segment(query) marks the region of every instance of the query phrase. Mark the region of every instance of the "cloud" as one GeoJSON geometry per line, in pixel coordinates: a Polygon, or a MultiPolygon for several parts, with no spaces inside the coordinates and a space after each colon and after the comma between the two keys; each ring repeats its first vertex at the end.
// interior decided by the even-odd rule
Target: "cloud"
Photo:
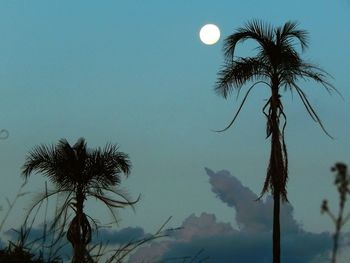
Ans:
{"type": "Polygon", "coordinates": [[[143,228],[139,227],[127,227],[120,230],[116,230],[110,231],[112,230],[103,229],[99,230],[94,236],[91,243],[98,244],[102,242],[105,243],[107,239],[108,240],[108,244],[111,245],[124,244],[131,241],[141,239],[147,236],[144,231],[143,228]]]}
{"type": "MultiPolygon", "coordinates": [[[[169,238],[163,241],[154,242],[143,247],[130,257],[129,263],[146,262],[182,262],[182,258],[177,261],[175,259],[181,257],[192,258],[193,262],[197,262],[208,257],[210,262],[230,263],[234,262],[257,263],[270,263],[272,259],[272,216],[273,202],[271,197],[256,202],[258,196],[227,171],[214,172],[206,167],[212,192],[223,202],[236,210],[236,221],[238,225],[238,229],[233,228],[229,223],[218,222],[214,214],[203,213],[199,216],[191,215],[182,222],[182,228],[169,238]]],[[[281,240],[282,252],[282,261],[286,263],[313,263],[326,261],[332,242],[331,235],[327,233],[316,234],[305,231],[293,216],[293,208],[288,202],[281,207],[281,214],[282,236],[281,240]]]]}
{"type": "MultiPolygon", "coordinates": [[[[209,177],[209,181],[212,187],[212,191],[216,194],[218,198],[230,207],[234,207],[236,210],[236,221],[240,228],[245,231],[251,231],[255,232],[260,231],[272,231],[272,222],[271,217],[273,210],[273,201],[271,197],[267,197],[265,201],[261,199],[258,201],[258,196],[255,194],[248,188],[242,185],[241,182],[227,171],[222,171],[215,173],[211,170],[205,167],[206,172],[209,177]]],[[[280,214],[282,225],[282,232],[296,232],[300,227],[293,217],[293,208],[289,203],[285,203],[281,208],[280,214]]]]}
{"type": "Polygon", "coordinates": [[[233,234],[238,231],[233,230],[229,223],[222,223],[216,222],[216,217],[212,214],[202,213],[200,217],[197,217],[193,214],[188,217],[184,221],[180,230],[174,233],[173,237],[181,241],[191,241],[191,240],[209,236],[220,235],[224,236],[233,234]]]}
{"type": "MultiPolygon", "coordinates": [[[[145,233],[144,229],[140,227],[127,227],[120,230],[99,229],[99,231],[93,231],[92,236],[92,240],[89,245],[91,247],[95,245],[112,246],[110,247],[116,248],[121,245],[134,241],[149,237],[150,235],[145,233]]],[[[39,252],[43,253],[44,259],[48,257],[50,253],[50,248],[46,247],[52,242],[53,235],[53,231],[46,232],[45,239],[44,238],[44,225],[40,225],[31,228],[28,234],[25,244],[31,244],[30,248],[34,253],[39,252]],[[43,241],[46,246],[43,248],[43,241]]],[[[60,241],[51,252],[63,245],[59,250],[58,255],[61,255],[65,259],[69,259],[72,255],[72,249],[70,244],[64,235],[60,241]]],[[[19,240],[21,231],[19,229],[17,230],[12,229],[5,232],[5,234],[11,241],[15,241],[19,240]]],[[[0,238],[0,248],[7,246],[0,238]]]]}
{"type": "MultiPolygon", "coordinates": [[[[214,214],[203,213],[199,216],[192,215],[186,219],[182,225],[183,229],[179,231],[169,240],[154,243],[139,250],[134,255],[130,257],[129,263],[133,263],[140,262],[140,258],[147,262],[153,262],[157,260],[167,261],[168,260],[185,256],[190,257],[194,257],[197,253],[203,249],[204,251],[198,259],[203,259],[209,256],[210,262],[215,262],[226,263],[237,262],[256,263],[258,258],[261,263],[269,263],[272,261],[271,252],[271,232],[264,231],[260,232],[246,231],[239,231],[234,229],[226,223],[217,222],[214,214]]],[[[320,234],[316,234],[300,231],[301,232],[286,235],[282,240],[282,245],[284,254],[283,258],[283,262],[290,263],[304,263],[309,262],[318,255],[329,248],[330,244],[330,237],[328,233],[320,234]]]]}
{"type": "Polygon", "coordinates": [[[38,257],[41,254],[45,260],[51,257],[59,256],[63,259],[69,259],[72,255],[72,250],[65,236],[59,240],[57,240],[58,232],[50,231],[51,230],[44,231],[44,225],[42,224],[40,225],[31,227],[30,229],[11,229],[4,232],[4,233],[8,240],[4,247],[8,246],[10,241],[16,244],[21,240],[21,236],[26,238],[24,240],[24,244],[25,248],[38,257]]]}
{"type": "Polygon", "coordinates": [[[0,249],[2,249],[6,247],[7,245],[1,238],[0,240],[0,249]]]}

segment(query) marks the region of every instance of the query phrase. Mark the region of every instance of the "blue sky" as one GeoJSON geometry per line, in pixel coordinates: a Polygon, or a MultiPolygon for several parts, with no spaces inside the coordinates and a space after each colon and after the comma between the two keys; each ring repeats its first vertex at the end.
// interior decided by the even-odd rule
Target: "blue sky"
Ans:
{"type": "MultiPolygon", "coordinates": [[[[234,127],[225,133],[218,134],[211,131],[225,126],[239,105],[235,97],[225,100],[217,96],[213,90],[217,72],[223,62],[222,49],[223,39],[251,19],[258,18],[278,26],[289,20],[295,20],[310,33],[310,47],[303,56],[328,71],[333,77],[331,81],[343,95],[344,100],[335,94],[331,96],[312,82],[301,84],[328,130],[336,139],[330,140],[310,118],[296,96],[283,95],[288,121],[286,135],[290,161],[288,191],[295,219],[302,224],[305,230],[317,233],[331,229],[329,218],[319,215],[319,206],[324,198],[330,199],[331,206],[335,207],[337,198],[329,168],[338,160],[350,163],[348,150],[350,146],[349,102],[350,98],[349,84],[350,2],[345,0],[325,1],[261,1],[257,0],[239,1],[171,1],[130,1],[0,1],[0,84],[1,90],[0,127],[10,131],[10,137],[0,142],[1,175],[3,179],[0,189],[2,206],[6,209],[5,197],[13,198],[22,181],[19,174],[27,152],[35,145],[56,143],[60,138],[67,138],[72,144],[80,137],[85,137],[90,147],[102,146],[108,142],[118,143],[121,150],[129,154],[133,165],[132,175],[121,184],[136,198],[141,193],[141,200],[134,212],[127,210],[120,212],[120,228],[142,226],[146,232],[153,232],[168,216],[173,216],[172,225],[177,226],[193,213],[198,216],[203,212],[214,214],[218,221],[236,225],[234,212],[212,194],[205,168],[229,171],[254,192],[259,194],[264,180],[269,150],[269,142],[265,140],[265,120],[261,110],[268,95],[265,87],[256,89],[247,103],[234,127]],[[206,46],[200,42],[198,35],[201,26],[207,23],[215,23],[220,27],[223,38],[215,46],[206,46]]],[[[40,175],[31,177],[25,191],[38,192],[44,186],[44,179],[40,175]]],[[[20,224],[27,200],[21,200],[10,218],[12,224],[20,224]]],[[[92,214],[101,215],[108,212],[93,201],[87,207],[92,214]]],[[[252,47],[249,43],[238,48],[240,55],[248,55],[252,47]]],[[[100,221],[109,222],[111,218],[107,216],[100,221]]]]}

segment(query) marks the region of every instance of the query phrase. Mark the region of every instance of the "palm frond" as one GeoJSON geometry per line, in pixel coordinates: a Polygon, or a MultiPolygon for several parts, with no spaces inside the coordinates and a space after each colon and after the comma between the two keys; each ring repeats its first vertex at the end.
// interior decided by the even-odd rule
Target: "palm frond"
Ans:
{"type": "Polygon", "coordinates": [[[26,157],[26,161],[22,167],[22,175],[26,177],[27,178],[31,173],[35,171],[43,173],[49,176],[49,177],[55,174],[56,166],[56,162],[57,152],[54,146],[53,145],[49,146],[43,145],[41,145],[36,147],[32,150],[29,153],[26,157]]]}
{"type": "Polygon", "coordinates": [[[110,161],[110,165],[114,166],[117,168],[118,172],[123,172],[126,176],[130,174],[131,166],[132,168],[131,163],[127,154],[119,151],[119,147],[115,144],[107,144],[104,148],[102,152],[102,156],[106,158],[105,159],[110,161]]]}
{"type": "Polygon", "coordinates": [[[218,79],[216,83],[215,89],[216,93],[226,98],[231,94],[234,89],[240,90],[241,87],[246,83],[250,81],[259,80],[268,78],[268,70],[266,65],[259,60],[254,58],[240,58],[231,62],[227,62],[225,66],[218,72],[218,79]]]}
{"type": "Polygon", "coordinates": [[[303,62],[300,68],[300,72],[299,73],[302,78],[306,79],[310,79],[323,86],[330,95],[332,91],[336,92],[341,98],[343,98],[342,94],[336,89],[334,85],[330,83],[327,79],[332,77],[330,74],[321,68],[309,63],[307,63],[303,62]]]}
{"type": "Polygon", "coordinates": [[[215,132],[221,132],[225,131],[231,127],[235,121],[239,114],[243,106],[251,91],[257,84],[261,83],[265,84],[269,86],[269,84],[267,82],[263,81],[259,81],[255,83],[248,89],[248,90],[243,98],[243,99],[237,111],[232,120],[224,129],[220,130],[216,130],[215,132]]]}
{"type": "Polygon", "coordinates": [[[308,46],[308,32],[305,30],[301,30],[296,27],[298,27],[298,23],[294,21],[288,21],[282,26],[284,27],[278,27],[275,31],[277,43],[277,45],[288,46],[292,46],[293,40],[296,39],[300,42],[300,45],[303,52],[308,46]]]}
{"type": "Polygon", "coordinates": [[[299,86],[294,83],[293,85],[295,88],[302,102],[311,118],[317,123],[318,123],[325,134],[332,139],[334,139],[328,132],[325,128],[321,120],[311,104],[307,98],[306,94],[301,90],[299,86]]]}
{"type": "Polygon", "coordinates": [[[250,39],[258,42],[260,46],[265,47],[271,44],[271,40],[273,37],[273,28],[268,24],[262,22],[258,20],[252,20],[245,25],[245,27],[239,28],[236,32],[225,39],[224,44],[224,55],[227,60],[233,60],[235,51],[236,45],[250,39]]]}
{"type": "Polygon", "coordinates": [[[130,175],[131,167],[131,163],[127,154],[123,153],[118,150],[118,146],[113,144],[108,144],[102,149],[99,148],[91,151],[89,155],[85,164],[84,175],[86,179],[86,186],[93,187],[99,187],[103,189],[110,186],[119,185],[121,181],[120,177],[122,173],[126,176],[130,175]]]}

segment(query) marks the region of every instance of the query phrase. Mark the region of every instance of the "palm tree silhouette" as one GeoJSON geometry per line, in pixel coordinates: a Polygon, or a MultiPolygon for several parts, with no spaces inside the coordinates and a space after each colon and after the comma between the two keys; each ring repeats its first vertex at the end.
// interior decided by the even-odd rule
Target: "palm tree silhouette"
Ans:
{"type": "Polygon", "coordinates": [[[87,246],[91,240],[91,226],[87,216],[84,212],[84,204],[87,197],[93,197],[102,202],[106,205],[116,220],[114,208],[118,208],[135,204],[139,199],[135,201],[130,201],[126,194],[114,187],[119,185],[121,181],[121,172],[127,176],[130,174],[131,165],[128,155],[119,151],[117,145],[111,144],[107,144],[104,148],[88,149],[84,139],[81,137],[73,147],[65,139],[61,139],[58,144],[49,146],[43,145],[35,147],[26,157],[26,161],[22,168],[22,173],[27,179],[32,172],[43,173],[57,187],[54,191],[47,193],[32,206],[32,209],[43,200],[54,194],[62,193],[66,193],[67,197],[55,221],[66,212],[69,207],[74,210],[74,217],[70,223],[67,233],[67,239],[71,243],[74,252],[72,262],[77,263],[90,262],[91,258],[87,250],[87,246]],[[107,196],[106,192],[120,196],[123,200],[118,200],[107,196]]]}
{"type": "Polygon", "coordinates": [[[266,132],[266,138],[271,138],[271,150],[266,178],[262,190],[261,196],[270,190],[274,199],[273,224],[273,263],[280,263],[280,201],[287,201],[287,192],[286,187],[288,176],[288,159],[284,133],[287,121],[283,108],[280,92],[282,88],[286,91],[296,92],[312,119],[319,124],[323,131],[329,136],[322,123],[297,81],[310,79],[320,84],[329,92],[336,89],[325,78],[330,75],[318,67],[303,60],[297,51],[295,44],[300,44],[302,52],[308,47],[308,31],[298,29],[297,22],[287,22],[281,27],[274,27],[257,20],[253,20],[225,39],[224,46],[225,65],[218,73],[218,79],[216,83],[215,91],[226,99],[234,90],[239,93],[244,85],[248,83],[252,84],[245,94],[237,112],[227,127],[217,132],[225,131],[232,126],[251,91],[258,84],[264,84],[270,89],[271,95],[262,109],[267,119],[266,132]],[[239,57],[235,56],[236,45],[247,40],[257,41],[257,52],[255,56],[249,57],[239,57]]]}

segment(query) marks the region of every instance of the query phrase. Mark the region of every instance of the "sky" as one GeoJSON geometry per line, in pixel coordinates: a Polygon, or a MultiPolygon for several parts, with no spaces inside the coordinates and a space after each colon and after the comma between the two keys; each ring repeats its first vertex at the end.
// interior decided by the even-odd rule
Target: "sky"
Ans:
{"type": "MultiPolygon", "coordinates": [[[[288,118],[286,137],[289,157],[288,214],[296,228],[316,242],[324,231],[332,231],[331,219],[320,215],[320,205],[323,199],[329,199],[331,207],[337,208],[337,196],[330,167],[339,160],[349,163],[350,131],[349,117],[350,99],[348,72],[350,65],[348,44],[350,40],[350,4],[349,0],[299,1],[256,0],[238,1],[211,1],[187,0],[167,1],[153,0],[146,1],[0,1],[0,88],[1,92],[0,115],[0,129],[9,130],[9,138],[0,141],[0,172],[3,179],[0,188],[0,220],[7,209],[6,197],[12,201],[24,179],[19,175],[27,153],[35,146],[41,144],[53,144],[63,137],[73,144],[82,136],[91,148],[102,146],[109,142],[117,143],[122,151],[129,154],[133,167],[130,177],[121,183],[133,198],[142,195],[134,210],[128,209],[119,212],[120,223],[116,231],[135,228],[146,233],[154,232],[171,215],[171,226],[191,225],[203,220],[228,232],[228,244],[237,238],[235,231],[244,231],[251,217],[238,218],[239,208],[226,200],[214,190],[208,171],[226,171],[252,192],[246,199],[248,208],[252,196],[259,194],[264,181],[269,153],[269,141],[265,139],[265,117],[260,111],[268,97],[268,90],[262,86],[254,90],[234,126],[225,133],[212,132],[223,127],[230,121],[242,98],[233,96],[226,100],[215,94],[214,87],[218,71],[223,63],[223,39],[252,19],[259,19],[278,26],[290,20],[299,22],[300,28],[306,29],[310,35],[309,48],[302,57],[320,66],[332,75],[331,82],[343,96],[331,95],[311,81],[300,83],[334,140],[327,137],[308,115],[298,97],[289,93],[281,94],[288,118]],[[206,46],[199,39],[199,30],[205,23],[214,23],[220,28],[222,37],[216,45],[206,46]]],[[[37,193],[44,187],[45,179],[38,174],[32,176],[23,190],[30,193],[17,202],[3,230],[20,225],[31,199],[29,195],[37,193]]],[[[101,205],[92,200],[87,206],[87,211],[105,223],[111,221],[108,211],[101,205]]],[[[329,244],[323,243],[315,248],[315,252],[299,262],[309,262],[313,256],[323,253],[329,244]]],[[[248,43],[238,47],[237,52],[243,56],[251,54],[253,45],[248,43]]],[[[269,246],[262,233],[256,239],[269,246]]],[[[204,245],[210,237],[204,235],[200,241],[204,245]]],[[[178,247],[176,251],[186,251],[187,247],[178,247]]],[[[212,235],[221,235],[220,229],[212,235]]]]}

